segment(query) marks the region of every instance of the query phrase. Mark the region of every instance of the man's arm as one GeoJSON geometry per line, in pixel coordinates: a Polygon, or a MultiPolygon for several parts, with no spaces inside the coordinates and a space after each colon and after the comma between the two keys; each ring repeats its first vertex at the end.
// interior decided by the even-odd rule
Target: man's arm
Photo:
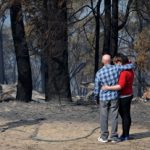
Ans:
{"type": "Polygon", "coordinates": [[[121,90],[122,89],[120,85],[109,86],[105,85],[106,86],[102,86],[102,90],[115,90],[113,91],[121,90]]]}
{"type": "Polygon", "coordinates": [[[126,76],[127,78],[126,73],[122,72],[121,73],[119,79],[118,84],[113,86],[109,86],[105,85],[106,86],[102,86],[102,90],[119,90],[123,89],[126,85],[126,76]]]}
{"type": "Polygon", "coordinates": [[[95,79],[94,93],[94,100],[98,101],[99,99],[99,92],[101,87],[99,86],[101,86],[100,82],[99,73],[97,71],[95,79]]]}
{"type": "Polygon", "coordinates": [[[116,65],[117,68],[119,72],[120,72],[124,70],[134,69],[135,67],[135,65],[131,63],[130,64],[122,65],[116,65]]]}

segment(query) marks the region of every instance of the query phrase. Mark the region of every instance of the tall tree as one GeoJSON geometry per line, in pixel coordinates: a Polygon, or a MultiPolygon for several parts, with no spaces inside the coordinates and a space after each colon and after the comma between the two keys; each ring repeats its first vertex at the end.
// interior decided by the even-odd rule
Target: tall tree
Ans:
{"type": "Polygon", "coordinates": [[[5,20],[5,16],[3,16],[0,21],[0,84],[4,84],[4,80],[5,76],[4,71],[4,64],[3,51],[3,33],[2,35],[4,20],[5,20]]]}
{"type": "Polygon", "coordinates": [[[104,3],[105,18],[104,25],[104,40],[103,49],[103,53],[110,53],[110,47],[111,33],[111,0],[105,0],[104,3]]]}
{"type": "Polygon", "coordinates": [[[14,0],[10,8],[10,13],[11,23],[12,33],[14,44],[16,56],[18,71],[18,79],[17,92],[16,99],[20,101],[25,101],[27,102],[31,100],[32,94],[32,80],[30,63],[29,56],[29,52],[26,40],[24,27],[22,11],[21,1],[15,0],[14,0]]]}
{"type": "Polygon", "coordinates": [[[94,4],[93,0],[91,0],[91,7],[95,21],[95,62],[94,73],[95,75],[99,68],[99,63],[100,49],[100,8],[102,0],[98,0],[96,5],[96,9],[94,8],[94,4]]]}
{"type": "Polygon", "coordinates": [[[128,0],[127,6],[126,8],[126,12],[121,24],[117,23],[119,22],[118,14],[120,13],[118,12],[119,6],[119,1],[117,0],[105,0],[104,3],[105,16],[104,31],[104,38],[103,53],[108,53],[112,55],[112,56],[116,55],[116,54],[118,50],[118,36],[119,30],[120,30],[125,26],[128,19],[128,18],[130,11],[130,7],[133,2],[133,0],[128,0]]]}
{"type": "Polygon", "coordinates": [[[111,52],[110,52],[112,56],[115,56],[117,54],[118,48],[118,0],[112,0],[112,12],[111,27],[111,43],[110,48],[111,52]]]}
{"type": "Polygon", "coordinates": [[[43,50],[41,54],[41,68],[42,84],[42,89],[44,93],[46,89],[45,85],[46,86],[47,86],[48,78],[48,70],[47,65],[48,67],[47,54],[47,48],[48,42],[46,34],[47,34],[48,28],[48,11],[47,4],[48,0],[43,0],[43,4],[42,15],[42,26],[41,30],[42,38],[41,36],[42,40],[41,47],[43,50]]]}
{"type": "Polygon", "coordinates": [[[70,83],[68,68],[68,52],[67,23],[67,4],[66,0],[48,0],[47,4],[48,6],[48,37],[47,50],[48,70],[48,81],[46,87],[46,99],[49,100],[54,99],[60,97],[60,98],[64,98],[68,100],[71,100],[70,83]]]}
{"type": "MultiPolygon", "coordinates": [[[[135,1],[135,5],[137,12],[136,10],[139,24],[139,28],[138,29],[139,33],[141,33],[143,29],[144,23],[143,25],[143,20],[140,13],[139,8],[141,4],[142,6],[141,2],[135,1]]],[[[140,67],[137,67],[137,71],[138,75],[137,77],[138,81],[138,89],[137,94],[140,98],[142,95],[142,88],[143,90],[142,83],[142,71],[140,67]]]]}
{"type": "Polygon", "coordinates": [[[99,68],[99,62],[100,48],[100,11],[101,1],[103,0],[98,0],[96,7],[96,12],[94,14],[96,27],[95,28],[95,38],[96,36],[95,45],[95,70],[94,68],[95,75],[99,68]]]}

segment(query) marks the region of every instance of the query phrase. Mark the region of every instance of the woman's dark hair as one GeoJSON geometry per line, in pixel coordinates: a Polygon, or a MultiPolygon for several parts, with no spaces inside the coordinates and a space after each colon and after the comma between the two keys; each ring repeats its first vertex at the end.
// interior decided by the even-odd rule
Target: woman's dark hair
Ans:
{"type": "Polygon", "coordinates": [[[121,53],[119,53],[114,57],[113,61],[114,63],[121,62],[123,65],[129,63],[129,61],[128,57],[121,53]]]}

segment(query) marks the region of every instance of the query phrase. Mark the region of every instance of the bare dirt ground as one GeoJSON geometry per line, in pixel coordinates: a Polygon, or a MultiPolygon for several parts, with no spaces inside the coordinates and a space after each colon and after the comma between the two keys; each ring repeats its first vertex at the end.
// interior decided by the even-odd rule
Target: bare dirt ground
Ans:
{"type": "MultiPolygon", "coordinates": [[[[62,104],[61,106],[57,104],[43,103],[44,104],[32,103],[8,102],[0,103],[0,150],[149,150],[150,148],[150,103],[137,103],[132,105],[132,117],[133,121],[131,131],[132,140],[126,142],[122,142],[115,144],[108,143],[106,144],[102,144],[97,141],[97,137],[99,136],[99,110],[98,106],[92,105],[83,106],[79,106],[71,104],[62,104]]],[[[119,133],[121,133],[121,127],[119,124],[119,133]]]]}

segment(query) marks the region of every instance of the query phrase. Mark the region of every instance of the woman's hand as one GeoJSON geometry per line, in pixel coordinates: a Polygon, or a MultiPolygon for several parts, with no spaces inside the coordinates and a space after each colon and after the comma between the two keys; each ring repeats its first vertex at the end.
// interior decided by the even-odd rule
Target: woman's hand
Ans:
{"type": "Polygon", "coordinates": [[[104,90],[109,90],[109,86],[105,85],[104,86],[103,85],[101,89],[104,90]]]}

